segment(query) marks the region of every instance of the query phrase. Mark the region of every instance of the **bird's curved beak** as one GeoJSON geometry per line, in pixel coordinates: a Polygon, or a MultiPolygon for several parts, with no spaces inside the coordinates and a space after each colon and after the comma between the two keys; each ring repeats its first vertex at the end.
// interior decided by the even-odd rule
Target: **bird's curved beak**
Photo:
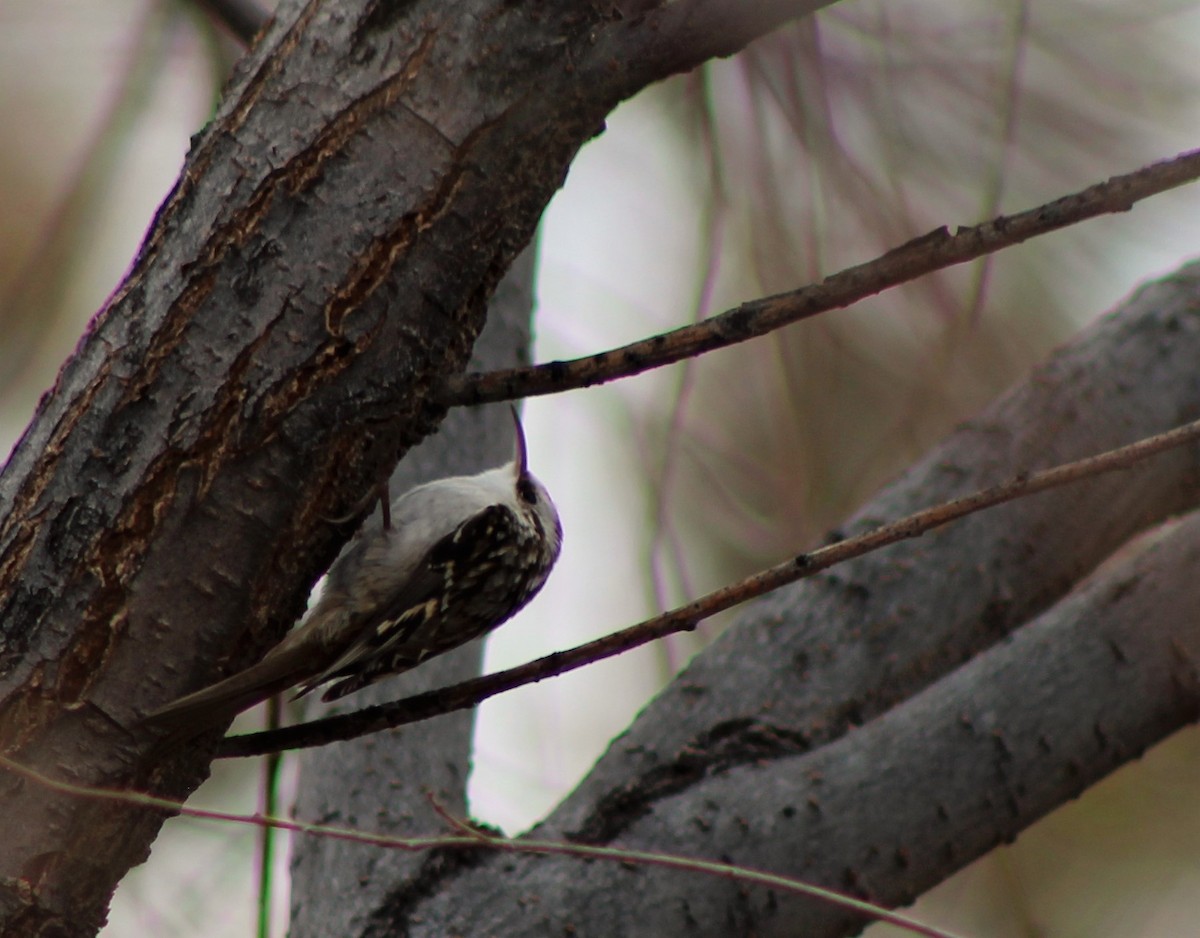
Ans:
{"type": "Polygon", "coordinates": [[[514,422],[515,434],[514,459],[516,475],[519,479],[528,473],[527,464],[527,455],[526,442],[522,424],[515,405],[509,405],[514,422]]]}

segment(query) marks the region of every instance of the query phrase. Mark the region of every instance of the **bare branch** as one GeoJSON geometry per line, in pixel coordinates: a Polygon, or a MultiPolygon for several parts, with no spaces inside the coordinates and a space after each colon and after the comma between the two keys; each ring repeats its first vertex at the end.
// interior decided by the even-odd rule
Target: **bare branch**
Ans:
{"type": "MultiPolygon", "coordinates": [[[[1200,697],[1196,663],[1200,658],[1200,582],[1193,573],[1200,558],[1200,516],[1193,514],[1120,556],[1066,598],[915,694],[831,738],[827,724],[794,723],[776,683],[764,696],[781,702],[700,738],[653,772],[628,733],[608,750],[616,760],[642,768],[632,780],[607,787],[582,818],[578,790],[555,810],[535,836],[679,854],[727,855],[739,863],[854,892],[880,905],[901,906],[995,846],[1011,842],[1025,828],[1176,730],[1195,723],[1200,697]],[[606,815],[609,824],[587,822],[606,815]]],[[[752,934],[837,938],[858,934],[867,922],[839,910],[764,889],[648,872],[638,876],[603,863],[579,867],[567,859],[492,856],[447,874],[405,910],[412,938],[460,934],[502,934],[509,938],[533,938],[556,933],[601,934],[705,935],[752,934]],[[527,896],[537,896],[544,917],[531,916],[527,896]],[[720,913],[736,906],[741,914],[734,928],[720,913]],[[595,914],[595,897],[614,897],[595,914]]],[[[806,689],[821,682],[823,649],[814,646],[806,689]]],[[[691,691],[693,707],[704,706],[704,680],[693,671],[691,691]]],[[[662,715],[655,702],[646,709],[651,721],[662,715]]]]}
{"type": "Polygon", "coordinates": [[[701,620],[847,560],[900,541],[919,536],[942,525],[993,506],[1105,473],[1129,468],[1146,459],[1200,438],[1200,420],[1101,454],[1034,473],[1020,474],[1007,482],[919,512],[861,535],[806,553],[710,593],[686,605],[591,642],[510,669],[397,701],[289,727],[232,737],[222,742],[217,757],[251,756],[287,749],[317,746],[415,722],[473,706],[497,694],[567,672],[632,649],[677,632],[692,630],[701,620]]]}
{"type": "MultiPolygon", "coordinates": [[[[350,533],[323,519],[344,516],[443,415],[431,392],[466,364],[494,286],[527,241],[576,152],[619,101],[652,82],[737,48],[765,30],[813,9],[816,0],[766,0],[747,13],[743,4],[684,0],[618,7],[558,0],[529,11],[501,0],[454,4],[282,1],[235,73],[207,128],[194,139],[180,178],[159,210],[127,277],[93,321],[0,472],[0,638],[0,736],[36,767],[65,767],[83,782],[162,780],[158,790],[182,794],[206,775],[207,752],[181,748],[170,765],[151,759],[150,740],[131,732],[141,714],[212,674],[258,656],[296,616],[312,583],[350,533]]],[[[115,881],[142,858],[162,819],[16,787],[4,799],[7,836],[0,845],[0,931],[91,933],[103,919],[115,881]]]]}
{"type": "Polygon", "coordinates": [[[474,373],[451,377],[445,384],[441,399],[447,404],[481,403],[534,396],[599,385],[752,339],[820,313],[841,308],[934,271],[960,264],[1091,218],[1130,210],[1136,202],[1194,181],[1200,174],[1200,150],[1193,150],[1023,212],[950,233],[945,226],[906,243],[869,262],[849,268],[795,291],[751,301],[703,321],[611,350],[577,359],[485,373],[474,373]]]}
{"type": "Polygon", "coordinates": [[[265,831],[282,830],[301,835],[349,842],[380,848],[413,852],[433,850],[484,848],[500,852],[531,855],[554,855],[680,870],[758,885],[806,896],[932,938],[956,938],[952,933],[923,923],[911,917],[837,891],[766,872],[692,857],[549,840],[514,839],[490,833],[452,814],[435,799],[431,799],[435,812],[456,833],[406,837],[294,820],[265,813],[251,815],[190,807],[182,802],[133,791],[78,785],[55,779],[0,754],[0,768],[48,789],[75,797],[128,804],[167,812],[197,820],[251,825],[265,831]]]}

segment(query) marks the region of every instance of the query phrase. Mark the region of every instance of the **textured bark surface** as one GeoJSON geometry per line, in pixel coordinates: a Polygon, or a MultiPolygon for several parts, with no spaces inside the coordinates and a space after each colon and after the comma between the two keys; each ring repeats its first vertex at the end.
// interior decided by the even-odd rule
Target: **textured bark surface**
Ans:
{"type": "MultiPolygon", "coordinates": [[[[441,417],[435,390],[465,364],[494,286],[525,243],[574,155],[618,101],[654,80],[724,53],[820,2],[716,3],[608,3],[409,0],[289,0],[239,67],[210,126],[196,137],[180,180],[158,214],[130,273],[95,322],[40,407],[0,479],[0,742],[9,757],[70,781],[185,795],[207,771],[200,747],[167,762],[149,754],[139,715],[256,657],[296,618],[310,585],[354,527],[329,523],[361,505],[364,492],[441,417]]],[[[92,934],[122,873],[144,856],[161,819],[146,812],[59,796],[6,775],[0,778],[0,930],[7,934],[92,934]]]]}
{"type": "MultiPolygon", "coordinates": [[[[431,795],[457,816],[465,816],[474,711],[462,711],[393,731],[302,753],[301,783],[295,808],[298,817],[323,817],[328,824],[401,836],[423,835],[442,826],[429,800],[431,795]]],[[[420,871],[426,859],[418,854],[381,850],[340,840],[299,837],[293,844],[291,937],[361,933],[398,883],[409,883],[420,871]]],[[[513,455],[512,423],[505,404],[478,409],[456,409],[449,414],[437,433],[407,454],[390,481],[393,492],[440,476],[476,472],[503,463],[513,455]]],[[[522,255],[498,289],[470,363],[471,368],[490,369],[527,363],[534,268],[532,250],[522,255]]],[[[475,642],[406,674],[364,689],[339,706],[348,709],[464,680],[480,673],[482,642],[475,642]]],[[[538,453],[529,453],[536,474],[538,453]]]]}
{"type": "MultiPolygon", "coordinates": [[[[1167,538],[1115,567],[1042,617],[874,721],[810,752],[795,731],[763,717],[750,727],[722,727],[674,765],[685,784],[658,783],[634,818],[620,818],[620,833],[602,841],[624,848],[724,861],[785,875],[892,906],[905,904],[986,851],[1012,841],[1021,830],[1200,714],[1200,622],[1194,612],[1200,600],[1200,518],[1194,514],[1167,538]],[[722,765],[712,758],[728,745],[722,765]]],[[[422,888],[379,910],[385,924],[350,935],[554,935],[840,936],[855,934],[870,921],[822,903],[687,872],[555,857],[496,855],[463,868],[429,866],[422,888]]],[[[608,793],[617,809],[628,787],[608,793]]],[[[661,715],[652,708],[641,724],[661,715]]]]}
{"type": "MultiPolygon", "coordinates": [[[[354,528],[337,522],[441,416],[437,387],[466,364],[492,289],[524,244],[576,151],[618,100],[663,76],[725,53],[820,2],[499,0],[289,0],[239,69],[211,126],[200,134],[129,275],[84,338],[0,476],[0,745],[7,756],[70,781],[185,796],[208,771],[203,744],[164,756],[136,725],[140,715],[253,659],[293,621],[311,584],[354,528]]],[[[1194,448],[1158,458],[1141,469],[1025,500],[846,566],[759,603],[645,712],[544,826],[544,835],[726,858],[902,902],[1195,715],[1194,523],[1063,597],[1133,533],[1195,505],[1200,462],[1194,448]]],[[[844,919],[808,903],[686,875],[556,859],[454,854],[406,857],[341,846],[305,845],[297,859],[297,934],[836,934],[844,919]]],[[[1194,267],[1141,293],[881,495],[849,525],[853,531],[1009,476],[1126,442],[1199,416],[1200,273],[1194,267]]],[[[146,811],[65,797],[0,773],[0,933],[85,936],[98,927],[115,882],[145,855],[162,818],[146,811]]],[[[420,788],[431,785],[452,808],[461,806],[469,718],[456,717],[314,756],[301,810],[312,819],[394,830],[429,830],[420,788]]],[[[489,440],[474,453],[482,465],[503,458],[508,436],[464,414],[460,438],[489,440]]],[[[457,677],[474,667],[470,648],[418,679],[457,677]]],[[[439,474],[442,458],[415,454],[411,464],[439,474]]]]}
{"type": "MultiPolygon", "coordinates": [[[[1197,716],[1200,697],[1196,562],[1200,554],[1200,525],[1194,517],[1151,547],[1114,558],[1081,587],[1079,583],[1137,532],[1197,505],[1200,453],[1194,446],[1153,459],[1142,467],[1002,506],[778,592],[752,607],[652,703],[534,835],[729,861],[813,881],[893,905],[908,901],[1197,716]]],[[[847,526],[853,532],[1029,470],[1088,455],[1200,416],[1200,264],[1137,293],[889,487],[847,526]]],[[[838,935],[855,933],[863,923],[814,902],[691,874],[553,857],[478,855],[429,858],[421,875],[397,888],[359,935],[838,935]]]]}

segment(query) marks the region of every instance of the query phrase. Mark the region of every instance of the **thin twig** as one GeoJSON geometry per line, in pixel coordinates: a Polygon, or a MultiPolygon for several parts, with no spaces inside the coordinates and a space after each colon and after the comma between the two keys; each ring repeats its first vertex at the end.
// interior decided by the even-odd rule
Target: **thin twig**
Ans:
{"type": "Polygon", "coordinates": [[[951,233],[944,227],[906,243],[869,262],[846,269],[819,282],[788,293],[750,301],[703,321],[605,352],[569,361],[557,361],[533,366],[454,376],[443,386],[442,399],[445,404],[475,404],[528,397],[592,386],[671,364],[696,355],[747,341],[811,316],[850,305],[862,299],[934,271],[970,261],[1032,238],[1097,216],[1130,210],[1136,202],[1191,182],[1200,176],[1200,150],[1194,150],[1096,185],[1029,210],[951,233]]]}
{"type": "MultiPolygon", "coordinates": [[[[258,938],[270,938],[274,874],[275,832],[273,828],[264,827],[259,831],[258,856],[257,932],[258,938]]],[[[278,811],[282,766],[282,754],[271,754],[264,760],[261,770],[262,813],[267,816],[274,816],[278,811]]],[[[279,728],[282,722],[282,700],[278,694],[267,700],[266,713],[266,726],[268,730],[279,728]]]]}
{"type": "Polygon", "coordinates": [[[459,834],[403,837],[302,822],[262,814],[248,815],[192,808],[180,802],[133,791],[86,786],[61,781],[0,755],[0,767],[52,790],[72,796],[128,804],[202,820],[247,824],[266,829],[279,829],[305,835],[335,839],[385,848],[415,851],[438,849],[490,849],[513,853],[565,856],[662,867],[715,876],[806,896],[933,938],[955,938],[954,934],[926,925],[909,917],[838,892],[790,878],[738,866],[682,856],[564,842],[527,839],[516,840],[489,834],[453,816],[432,798],[434,810],[459,834]]]}
{"type": "Polygon", "coordinates": [[[1200,420],[1098,455],[1037,472],[1021,474],[1004,483],[913,514],[876,530],[811,551],[710,593],[686,605],[591,642],[513,668],[393,702],[272,731],[235,736],[223,740],[216,755],[221,758],[259,755],[277,750],[310,747],[353,738],[473,706],[497,694],[567,672],[675,633],[693,629],[699,621],[844,561],[897,542],[917,536],[978,511],[1079,480],[1130,467],[1147,458],[1200,439],[1200,420]]]}
{"type": "Polygon", "coordinates": [[[517,840],[493,834],[453,815],[436,798],[430,797],[433,809],[453,830],[473,839],[481,846],[509,852],[533,854],[570,856],[701,873],[806,896],[858,913],[875,920],[888,923],[928,938],[954,938],[953,934],[849,895],[790,878],[744,867],[670,854],[655,853],[622,847],[615,848],[569,842],[526,839],[517,840]]]}

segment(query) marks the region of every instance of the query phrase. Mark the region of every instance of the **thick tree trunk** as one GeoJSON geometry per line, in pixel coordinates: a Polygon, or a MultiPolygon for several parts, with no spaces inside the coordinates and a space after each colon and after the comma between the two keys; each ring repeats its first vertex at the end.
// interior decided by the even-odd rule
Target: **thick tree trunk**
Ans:
{"type": "MultiPolygon", "coordinates": [[[[431,796],[458,816],[465,816],[474,711],[459,711],[411,726],[302,753],[296,814],[353,829],[365,829],[397,836],[421,836],[438,829],[442,823],[430,803],[431,796]]],[[[344,840],[302,838],[293,844],[291,935],[295,938],[361,932],[399,882],[411,882],[426,862],[422,855],[398,851],[383,851],[344,840]]],[[[407,454],[390,481],[394,493],[439,476],[477,472],[505,462],[513,453],[512,422],[504,405],[452,410],[435,435],[407,454]]],[[[469,365],[483,371],[528,363],[534,261],[532,249],[521,256],[499,288],[469,365]]],[[[474,642],[404,675],[364,689],[340,707],[348,709],[466,680],[480,673],[482,642],[474,642]]],[[[529,456],[536,466],[537,451],[529,456]]]]}
{"type": "MultiPolygon", "coordinates": [[[[156,218],[133,268],[65,367],[0,477],[0,635],[0,742],[9,758],[73,782],[184,795],[203,777],[206,759],[195,749],[166,761],[151,753],[138,717],[173,697],[253,659],[295,619],[310,584],[352,530],[324,519],[343,517],[442,414],[435,395],[442,381],[462,368],[483,322],[489,293],[523,246],[575,153],[616,102],[651,82],[737,48],[765,30],[822,4],[816,0],[759,3],[748,10],[740,2],[602,3],[465,0],[461,3],[290,0],[241,65],[212,123],[196,140],[179,182],[156,218]]],[[[115,882],[146,853],[161,819],[144,811],[58,795],[8,775],[0,778],[0,932],[87,935],[99,925],[115,882]]]]}
{"type": "MultiPolygon", "coordinates": [[[[185,796],[206,773],[204,746],[163,754],[137,725],[141,714],[253,659],[295,619],[310,584],[352,530],[341,518],[441,416],[437,388],[466,363],[492,288],[523,245],[575,152],[619,99],[662,76],[724,53],[820,2],[467,0],[461,3],[290,0],[242,66],[125,281],[79,347],[0,477],[0,742],[7,757],[68,781],[185,796]]],[[[1122,474],[1007,506],[838,569],[760,603],[653,704],[544,826],[542,835],[730,859],[900,902],[980,854],[1196,713],[1195,524],[1189,521],[1071,589],[1135,532],[1195,505],[1199,459],[1193,447],[1122,474]]],[[[838,934],[846,917],[806,902],[682,874],[550,858],[452,854],[400,859],[305,845],[297,862],[297,934],[838,934]]],[[[1193,267],[1137,297],[907,475],[852,521],[853,531],[1010,475],[1126,442],[1199,415],[1200,274],[1193,267]]],[[[115,882],[146,854],[160,815],[59,794],[0,772],[0,932],[86,936],[98,926],[115,882]]],[[[300,802],[304,813],[372,828],[429,830],[413,802],[424,782],[460,806],[468,719],[449,718],[313,758],[326,764],[300,802]]],[[[434,668],[433,677],[470,667],[471,651],[434,668]]]]}

